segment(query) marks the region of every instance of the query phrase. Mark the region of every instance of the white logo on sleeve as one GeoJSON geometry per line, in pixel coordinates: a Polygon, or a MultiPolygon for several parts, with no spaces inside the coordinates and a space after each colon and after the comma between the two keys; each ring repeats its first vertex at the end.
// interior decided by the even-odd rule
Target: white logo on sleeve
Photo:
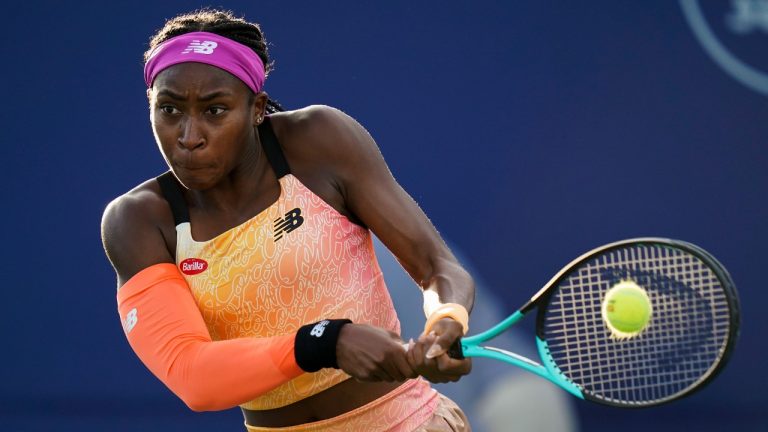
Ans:
{"type": "Polygon", "coordinates": [[[191,52],[198,54],[213,54],[214,50],[218,45],[215,41],[205,41],[201,42],[198,40],[193,40],[189,45],[181,54],[187,54],[191,52]]]}
{"type": "Polygon", "coordinates": [[[124,331],[126,335],[134,328],[138,321],[137,310],[138,309],[134,308],[129,311],[124,320],[122,320],[122,324],[124,331]]]}
{"type": "Polygon", "coordinates": [[[315,325],[312,329],[310,333],[310,335],[320,338],[322,336],[324,332],[326,327],[330,322],[329,320],[323,320],[315,325]]]}

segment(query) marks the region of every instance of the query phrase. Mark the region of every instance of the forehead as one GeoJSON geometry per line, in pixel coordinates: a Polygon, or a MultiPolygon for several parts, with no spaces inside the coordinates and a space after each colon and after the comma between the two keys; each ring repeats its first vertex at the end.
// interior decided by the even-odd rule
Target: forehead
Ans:
{"type": "Polygon", "coordinates": [[[169,67],[158,74],[153,83],[153,89],[157,91],[163,89],[171,89],[177,92],[198,91],[210,90],[214,88],[219,89],[231,89],[234,93],[246,95],[249,90],[247,86],[238,78],[231,74],[221,69],[211,65],[200,63],[188,62],[174,65],[169,67]]]}

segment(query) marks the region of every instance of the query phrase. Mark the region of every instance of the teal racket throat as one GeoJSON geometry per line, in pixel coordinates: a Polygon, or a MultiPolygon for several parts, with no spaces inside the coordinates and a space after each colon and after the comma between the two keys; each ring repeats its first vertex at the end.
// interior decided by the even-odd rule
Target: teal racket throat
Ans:
{"type": "MultiPolygon", "coordinates": [[[[463,339],[461,343],[463,355],[470,357],[483,357],[505,362],[521,368],[551,381],[580,399],[585,399],[581,390],[564,376],[552,361],[541,364],[525,357],[499,348],[482,346],[481,343],[495,337],[524,317],[523,312],[517,311],[499,324],[483,333],[463,339]]],[[[546,342],[537,337],[536,342],[541,359],[548,359],[546,342]]]]}

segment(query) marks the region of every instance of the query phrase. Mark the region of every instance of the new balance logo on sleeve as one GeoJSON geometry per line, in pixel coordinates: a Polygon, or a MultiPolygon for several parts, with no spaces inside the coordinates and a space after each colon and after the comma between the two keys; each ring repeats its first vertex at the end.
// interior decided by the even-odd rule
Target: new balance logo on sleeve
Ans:
{"type": "Polygon", "coordinates": [[[286,234],[301,226],[305,219],[301,215],[301,208],[295,208],[284,215],[284,218],[279,218],[274,221],[274,225],[275,233],[274,231],[275,241],[280,240],[284,234],[286,234]]]}
{"type": "Polygon", "coordinates": [[[310,332],[310,335],[320,338],[323,334],[325,330],[326,326],[331,322],[328,320],[323,320],[315,325],[310,332]]]}
{"type": "Polygon", "coordinates": [[[138,309],[134,308],[129,311],[124,320],[122,320],[122,324],[124,331],[126,335],[134,328],[138,321],[137,310],[138,309]]]}
{"type": "Polygon", "coordinates": [[[201,42],[198,40],[193,40],[189,45],[181,54],[187,54],[191,52],[198,54],[211,54],[215,51],[213,50],[218,46],[217,42],[211,41],[205,41],[201,42]]]}

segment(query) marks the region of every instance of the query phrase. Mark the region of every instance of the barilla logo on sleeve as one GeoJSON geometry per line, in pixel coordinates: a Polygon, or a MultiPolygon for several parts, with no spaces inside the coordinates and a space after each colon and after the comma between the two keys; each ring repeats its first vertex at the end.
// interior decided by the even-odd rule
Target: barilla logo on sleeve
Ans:
{"type": "Polygon", "coordinates": [[[194,275],[204,272],[208,267],[208,263],[204,260],[197,258],[189,258],[182,261],[179,265],[180,270],[187,275],[194,275]]]}

